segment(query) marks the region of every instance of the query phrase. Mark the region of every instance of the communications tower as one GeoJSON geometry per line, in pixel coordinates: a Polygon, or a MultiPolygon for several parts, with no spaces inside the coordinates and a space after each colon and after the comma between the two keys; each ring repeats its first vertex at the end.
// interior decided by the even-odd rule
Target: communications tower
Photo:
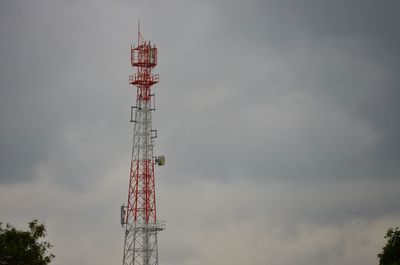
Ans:
{"type": "Polygon", "coordinates": [[[157,219],[156,210],[156,198],[154,169],[155,165],[161,166],[165,164],[165,156],[154,156],[153,151],[157,130],[152,130],[152,113],[155,109],[154,94],[151,87],[159,82],[159,74],[152,74],[152,70],[157,64],[157,48],[148,41],[144,40],[140,32],[140,25],[138,25],[138,37],[136,46],[131,46],[131,63],[136,72],[129,76],[129,84],[136,86],[136,106],[131,106],[131,122],[134,123],[133,142],[130,169],[130,173],[127,205],[121,206],[121,223],[125,231],[123,258],[123,265],[158,265],[158,252],[157,233],[165,228],[165,222],[157,219]]]}

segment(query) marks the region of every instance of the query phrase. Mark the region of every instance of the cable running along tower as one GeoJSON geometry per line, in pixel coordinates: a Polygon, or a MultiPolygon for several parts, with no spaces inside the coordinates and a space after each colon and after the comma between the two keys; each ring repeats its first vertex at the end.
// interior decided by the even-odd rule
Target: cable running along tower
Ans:
{"type": "Polygon", "coordinates": [[[152,155],[157,131],[152,129],[152,113],[155,109],[154,93],[152,93],[152,85],[159,83],[159,74],[152,74],[152,70],[157,64],[157,49],[155,45],[151,45],[149,41],[144,40],[140,32],[140,25],[138,25],[138,33],[137,46],[131,46],[131,63],[133,68],[136,68],[136,73],[129,76],[129,84],[136,86],[136,106],[131,106],[131,121],[134,125],[132,153],[130,167],[130,173],[127,206],[121,206],[121,223],[125,231],[123,258],[123,265],[158,265],[158,252],[157,233],[165,228],[165,222],[157,220],[156,209],[156,198],[154,169],[155,165],[161,166],[165,164],[165,156],[160,156],[156,157],[152,155]]]}

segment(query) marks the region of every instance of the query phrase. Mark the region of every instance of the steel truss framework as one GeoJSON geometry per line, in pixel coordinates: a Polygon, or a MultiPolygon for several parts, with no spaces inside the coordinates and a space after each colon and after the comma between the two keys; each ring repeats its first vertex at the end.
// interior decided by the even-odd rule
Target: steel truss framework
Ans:
{"type": "Polygon", "coordinates": [[[131,120],[134,124],[133,143],[131,160],[129,185],[127,206],[121,206],[121,222],[125,230],[125,234],[123,258],[123,265],[158,265],[158,252],[157,233],[165,228],[165,222],[157,220],[156,209],[156,199],[154,169],[156,159],[153,155],[154,141],[157,136],[157,131],[152,129],[152,113],[155,109],[154,102],[154,95],[151,90],[152,85],[158,83],[159,79],[158,74],[152,74],[151,70],[157,65],[157,49],[155,45],[151,46],[150,42],[143,39],[139,27],[138,32],[138,41],[136,47],[131,47],[131,63],[137,72],[129,76],[129,83],[137,87],[136,106],[132,107],[131,120]],[[135,108],[135,115],[132,114],[135,108]]]}

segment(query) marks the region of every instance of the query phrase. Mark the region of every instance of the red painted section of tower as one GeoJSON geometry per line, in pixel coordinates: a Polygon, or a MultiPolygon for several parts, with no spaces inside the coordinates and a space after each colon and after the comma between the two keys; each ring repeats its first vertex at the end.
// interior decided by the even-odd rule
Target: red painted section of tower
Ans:
{"type": "Polygon", "coordinates": [[[129,77],[129,83],[138,87],[138,98],[144,101],[150,100],[151,90],[151,86],[159,82],[159,74],[152,74],[151,71],[157,64],[157,49],[155,45],[151,46],[150,41],[145,41],[142,37],[139,29],[138,38],[138,47],[131,47],[131,63],[134,68],[136,66],[137,72],[129,77]]]}

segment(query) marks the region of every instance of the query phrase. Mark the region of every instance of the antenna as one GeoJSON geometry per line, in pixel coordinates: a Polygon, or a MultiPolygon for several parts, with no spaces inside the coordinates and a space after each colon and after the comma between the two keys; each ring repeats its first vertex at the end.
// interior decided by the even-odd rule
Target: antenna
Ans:
{"type": "Polygon", "coordinates": [[[131,47],[131,65],[137,71],[129,76],[129,83],[136,87],[136,106],[131,108],[131,120],[134,124],[133,141],[128,190],[128,198],[126,206],[121,206],[121,223],[125,231],[124,240],[123,265],[158,265],[158,252],[157,233],[165,229],[165,221],[161,221],[156,217],[155,165],[162,166],[165,164],[165,156],[154,156],[153,151],[158,132],[152,128],[152,113],[155,109],[154,102],[154,94],[151,87],[159,82],[159,74],[152,74],[152,70],[157,64],[157,49],[155,45],[151,46],[149,41],[145,41],[142,36],[140,30],[140,21],[138,21],[138,43],[136,47],[131,47]]]}
{"type": "Polygon", "coordinates": [[[139,42],[141,37],[140,28],[140,19],[138,19],[138,40],[137,44],[139,47],[139,42]]]}

